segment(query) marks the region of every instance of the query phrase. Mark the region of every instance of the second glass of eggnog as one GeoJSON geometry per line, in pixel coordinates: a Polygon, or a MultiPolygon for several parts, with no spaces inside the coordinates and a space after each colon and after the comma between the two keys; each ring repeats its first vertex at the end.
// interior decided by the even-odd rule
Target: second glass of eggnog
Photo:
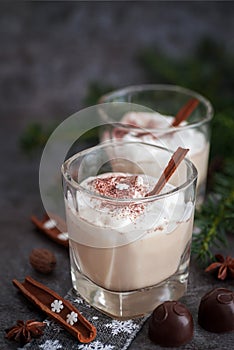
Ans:
{"type": "Polygon", "coordinates": [[[188,158],[192,161],[198,170],[197,191],[197,196],[196,205],[199,206],[203,202],[205,193],[210,143],[210,122],[213,116],[213,108],[210,102],[206,98],[194,91],[179,86],[173,85],[146,84],[127,87],[119,90],[116,90],[102,97],[100,102],[105,103],[132,103],[132,111],[122,115],[110,113],[110,115],[106,114],[102,121],[106,124],[101,137],[102,141],[109,139],[128,141],[140,141],[165,147],[174,151],[179,146],[189,148],[188,158]],[[138,111],[138,104],[149,108],[153,111],[147,112],[138,111]]]}
{"type": "Polygon", "coordinates": [[[90,305],[115,318],[124,319],[141,316],[150,312],[160,303],[166,300],[175,300],[181,297],[186,291],[189,269],[190,251],[194,213],[197,173],[196,168],[188,159],[184,158],[174,173],[157,195],[149,195],[163,172],[170,159],[172,152],[164,148],[150,144],[139,142],[109,141],[105,143],[83,151],[66,160],[62,167],[64,193],[70,248],[71,274],[74,288],[90,305]],[[132,154],[145,155],[150,161],[146,166],[141,162],[133,161],[132,154]]]}

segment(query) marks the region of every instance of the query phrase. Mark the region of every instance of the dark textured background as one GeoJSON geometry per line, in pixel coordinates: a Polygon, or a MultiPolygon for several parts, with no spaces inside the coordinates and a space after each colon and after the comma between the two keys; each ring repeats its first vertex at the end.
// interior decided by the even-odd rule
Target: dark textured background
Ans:
{"type": "MultiPolygon", "coordinates": [[[[190,53],[202,37],[207,36],[214,37],[233,52],[234,46],[234,2],[142,2],[0,2],[0,140],[1,144],[0,203],[1,237],[0,268],[0,350],[16,349],[18,345],[4,340],[4,329],[12,325],[18,319],[43,319],[43,315],[21,297],[10,282],[14,277],[21,281],[28,274],[46,284],[64,296],[71,286],[67,251],[35,232],[30,221],[30,215],[35,213],[39,216],[43,213],[38,186],[38,169],[40,158],[38,154],[33,158],[29,158],[19,149],[19,139],[28,124],[34,121],[40,121],[46,124],[62,120],[82,107],[89,83],[95,80],[115,86],[122,86],[150,81],[145,78],[135,59],[137,52],[146,46],[155,46],[176,57],[182,57],[190,53]],[[49,276],[43,276],[33,271],[28,262],[29,252],[36,247],[44,247],[54,251],[58,261],[56,270],[49,276]]],[[[192,296],[184,300],[188,305],[193,302],[193,308],[195,316],[198,299],[204,291],[214,285],[222,285],[193,264],[189,290],[192,296]]],[[[194,343],[186,349],[232,349],[230,339],[226,342],[225,338],[203,333],[203,348],[194,343]]],[[[130,349],[154,349],[147,338],[147,324],[132,345],[130,349]]]]}

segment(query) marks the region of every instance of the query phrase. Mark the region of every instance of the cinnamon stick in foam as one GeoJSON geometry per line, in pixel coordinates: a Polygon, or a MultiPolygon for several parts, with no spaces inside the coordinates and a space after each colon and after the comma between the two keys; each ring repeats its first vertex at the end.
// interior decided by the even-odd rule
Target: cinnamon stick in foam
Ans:
{"type": "Polygon", "coordinates": [[[186,155],[189,150],[190,149],[186,149],[179,147],[178,148],[174,153],[168,163],[166,167],[155,186],[152,191],[151,191],[145,195],[146,197],[155,195],[159,194],[162,189],[168,181],[175,171],[186,155]]]}

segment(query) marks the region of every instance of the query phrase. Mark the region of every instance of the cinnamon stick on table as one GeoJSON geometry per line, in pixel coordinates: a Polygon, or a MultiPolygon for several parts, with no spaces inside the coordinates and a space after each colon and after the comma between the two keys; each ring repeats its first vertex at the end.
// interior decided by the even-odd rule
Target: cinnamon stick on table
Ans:
{"type": "Polygon", "coordinates": [[[90,342],[95,339],[96,335],[96,328],[68,301],[60,296],[55,292],[44,285],[27,276],[22,284],[15,279],[11,282],[24,294],[24,296],[28,299],[49,316],[61,325],[81,342],[86,343],[90,342]]]}
{"type": "Polygon", "coordinates": [[[57,243],[64,246],[68,248],[69,244],[68,241],[68,237],[67,228],[65,223],[60,217],[56,216],[53,214],[54,219],[53,220],[47,215],[45,215],[43,219],[39,220],[35,215],[31,216],[31,220],[36,227],[43,233],[48,237],[57,243]],[[59,223],[59,226],[63,228],[63,231],[61,231],[56,227],[57,223],[59,223]]]}
{"type": "Polygon", "coordinates": [[[189,150],[190,149],[186,149],[179,147],[178,148],[174,153],[169,161],[169,162],[166,167],[155,186],[152,191],[151,191],[145,195],[146,197],[155,195],[160,193],[160,192],[165,185],[173,174],[189,150]]]}

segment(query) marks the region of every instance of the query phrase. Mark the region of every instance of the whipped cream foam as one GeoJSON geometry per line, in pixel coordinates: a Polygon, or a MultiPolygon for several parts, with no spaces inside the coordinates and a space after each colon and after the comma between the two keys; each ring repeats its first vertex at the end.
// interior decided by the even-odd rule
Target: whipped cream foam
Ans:
{"type": "MultiPolygon", "coordinates": [[[[120,122],[127,125],[139,128],[145,129],[146,132],[137,130],[134,132],[133,128],[129,133],[122,131],[122,135],[120,129],[114,129],[113,134],[113,138],[121,138],[125,141],[133,141],[140,140],[147,143],[159,145],[166,147],[173,150],[180,146],[182,147],[184,146],[190,150],[189,152],[190,156],[200,152],[205,148],[206,142],[204,135],[200,132],[193,128],[189,128],[184,130],[179,130],[179,133],[173,132],[168,133],[168,128],[172,128],[172,130],[176,131],[176,127],[171,126],[175,118],[171,116],[165,116],[157,112],[152,113],[146,112],[129,112],[124,115],[120,122]],[[149,132],[155,129],[156,133],[153,135],[149,132]]],[[[185,126],[189,124],[185,121],[180,124],[180,126],[185,126]]]]}
{"type": "MultiPolygon", "coordinates": [[[[95,195],[77,192],[77,199],[79,213],[76,212],[72,198],[70,193],[68,193],[67,206],[67,213],[72,222],[78,222],[84,232],[89,230],[84,236],[79,233],[73,235],[73,229],[69,230],[72,238],[78,242],[101,247],[123,245],[137,239],[147,231],[149,233],[158,231],[168,233],[172,231],[179,221],[187,220],[189,205],[185,206],[184,203],[183,193],[176,193],[159,201],[147,199],[145,202],[141,200],[148,192],[152,190],[157,180],[151,176],[114,173],[109,173],[94,177],[90,177],[81,183],[81,186],[95,195]],[[90,235],[90,225],[96,226],[100,234],[98,238],[96,230],[90,235]],[[110,228],[112,231],[112,237],[109,233],[110,228]]],[[[167,183],[161,193],[165,193],[174,189],[175,187],[167,183]]]]}

